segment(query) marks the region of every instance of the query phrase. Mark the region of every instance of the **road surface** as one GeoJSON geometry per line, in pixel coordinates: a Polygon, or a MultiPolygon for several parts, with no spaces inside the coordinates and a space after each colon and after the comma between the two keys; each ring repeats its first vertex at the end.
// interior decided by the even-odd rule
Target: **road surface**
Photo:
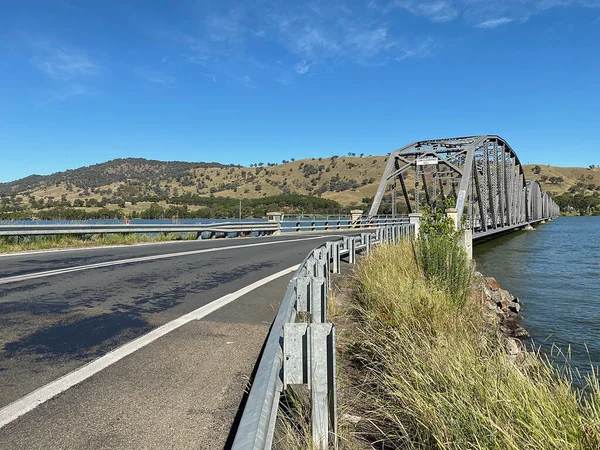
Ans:
{"type": "Polygon", "coordinates": [[[180,242],[128,247],[67,250],[0,257],[0,426],[0,448],[223,448],[266,335],[292,274],[290,268],[300,263],[312,248],[334,237],[322,234],[180,242]],[[120,355],[106,367],[71,387],[68,381],[114,354],[120,355]],[[40,407],[27,395],[37,390],[54,393],[40,407]],[[221,302],[231,302],[214,312],[202,312],[221,302]],[[154,335],[161,330],[168,331],[137,346],[138,341],[154,335]]]}

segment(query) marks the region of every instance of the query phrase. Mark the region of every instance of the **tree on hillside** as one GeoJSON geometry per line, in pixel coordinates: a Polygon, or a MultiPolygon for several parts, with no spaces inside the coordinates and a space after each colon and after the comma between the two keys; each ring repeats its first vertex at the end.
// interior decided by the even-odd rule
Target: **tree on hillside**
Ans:
{"type": "Polygon", "coordinates": [[[540,174],[541,170],[541,167],[538,165],[537,165],[531,170],[536,174],[540,174]]]}

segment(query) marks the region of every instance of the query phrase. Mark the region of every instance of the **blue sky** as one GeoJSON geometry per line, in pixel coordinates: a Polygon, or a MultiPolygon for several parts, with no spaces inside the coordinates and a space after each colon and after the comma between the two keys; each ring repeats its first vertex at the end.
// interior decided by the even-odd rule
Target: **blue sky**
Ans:
{"type": "Polygon", "coordinates": [[[36,173],[45,174],[120,157],[141,157],[168,160],[213,161],[244,164],[347,153],[384,154],[415,140],[476,134],[499,134],[508,140],[523,161],[566,166],[600,165],[596,136],[600,128],[600,0],[333,0],[314,2],[263,0],[251,2],[209,1],[151,1],[33,0],[25,2],[1,2],[0,24],[0,182],[36,173]]]}

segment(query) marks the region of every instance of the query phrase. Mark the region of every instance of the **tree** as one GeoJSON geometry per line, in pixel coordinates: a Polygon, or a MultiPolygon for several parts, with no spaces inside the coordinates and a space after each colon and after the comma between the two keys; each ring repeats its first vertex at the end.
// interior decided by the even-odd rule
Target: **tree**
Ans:
{"type": "Polygon", "coordinates": [[[554,176],[549,178],[549,182],[552,184],[560,184],[565,181],[563,177],[558,177],[554,176]]]}
{"type": "Polygon", "coordinates": [[[538,165],[537,165],[532,169],[535,174],[540,174],[541,170],[542,170],[540,166],[538,165]]]}

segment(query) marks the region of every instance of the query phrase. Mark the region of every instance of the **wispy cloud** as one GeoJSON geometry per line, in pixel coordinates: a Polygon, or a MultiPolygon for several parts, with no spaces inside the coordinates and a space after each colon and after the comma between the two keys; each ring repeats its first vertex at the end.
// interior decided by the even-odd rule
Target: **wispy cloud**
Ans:
{"type": "Polygon", "coordinates": [[[402,47],[396,60],[401,61],[411,58],[425,58],[433,55],[437,45],[432,39],[427,39],[423,41],[412,45],[406,45],[402,47]]]}
{"type": "MultiPolygon", "coordinates": [[[[269,78],[284,85],[292,85],[294,76],[311,74],[318,66],[336,66],[340,64],[358,64],[367,66],[388,64],[400,59],[428,56],[431,52],[423,49],[410,50],[401,30],[392,27],[386,18],[356,3],[351,4],[341,0],[299,3],[266,0],[256,3],[249,2],[236,6],[231,13],[209,13],[202,16],[197,31],[185,34],[173,33],[173,39],[186,47],[182,52],[185,63],[202,66],[205,71],[222,75],[242,70],[251,70],[259,78],[269,78]],[[261,51],[261,61],[257,60],[255,49],[268,45],[275,50],[273,61],[261,51]]],[[[424,35],[419,41],[426,41],[431,51],[430,37],[424,35]]]]}
{"type": "Polygon", "coordinates": [[[417,16],[425,17],[433,22],[448,22],[462,18],[468,24],[482,28],[494,28],[512,22],[526,22],[530,17],[552,8],[577,6],[589,8],[600,8],[600,0],[389,0],[385,1],[371,0],[371,8],[378,9],[383,12],[387,12],[397,9],[403,9],[417,16]]]}
{"type": "Polygon", "coordinates": [[[485,28],[489,29],[496,28],[500,26],[505,25],[514,21],[514,19],[509,18],[505,17],[501,17],[499,18],[489,19],[477,24],[477,27],[481,28],[485,28]]]}
{"type": "Polygon", "coordinates": [[[295,71],[299,74],[305,74],[309,71],[312,64],[306,61],[307,60],[301,60],[303,61],[297,63],[295,66],[295,71]]]}
{"type": "Polygon", "coordinates": [[[458,17],[460,9],[454,4],[455,2],[448,0],[396,0],[385,5],[385,9],[387,10],[399,8],[404,9],[416,15],[426,17],[435,22],[446,22],[451,21],[458,17]]]}
{"type": "Polygon", "coordinates": [[[84,51],[77,49],[68,47],[62,44],[58,44],[46,41],[36,42],[33,46],[33,55],[30,62],[40,71],[55,80],[62,81],[67,81],[86,76],[98,74],[101,70],[101,66],[87,55],[84,51]]]}
{"type": "Polygon", "coordinates": [[[439,49],[439,38],[434,37],[436,31],[419,33],[402,26],[408,14],[436,23],[452,23],[485,29],[495,29],[511,23],[517,24],[526,22],[531,16],[555,7],[600,7],[600,0],[343,0],[284,2],[273,0],[262,0],[258,2],[241,2],[229,7],[209,1],[210,7],[202,7],[190,27],[185,32],[173,31],[169,38],[183,47],[180,51],[186,63],[200,66],[203,73],[215,74],[219,80],[234,82],[245,74],[250,74],[253,83],[266,79],[290,86],[299,77],[341,65],[381,66],[414,59],[432,57],[439,49]]]}
{"type": "Polygon", "coordinates": [[[162,71],[158,71],[140,68],[136,68],[135,72],[138,77],[152,84],[158,85],[165,88],[173,88],[176,82],[176,78],[162,71]]]}

